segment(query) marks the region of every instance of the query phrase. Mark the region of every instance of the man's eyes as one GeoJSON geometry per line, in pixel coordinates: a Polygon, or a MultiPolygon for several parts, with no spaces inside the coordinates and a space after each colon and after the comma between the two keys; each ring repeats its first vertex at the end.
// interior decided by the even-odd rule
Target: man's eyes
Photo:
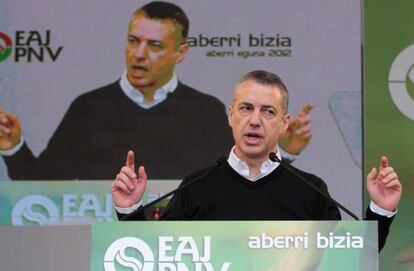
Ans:
{"type": "MultiPolygon", "coordinates": [[[[164,44],[160,42],[154,41],[148,41],[146,46],[148,46],[148,48],[151,48],[155,50],[161,50],[165,48],[164,44]]],[[[141,42],[141,40],[133,37],[129,37],[131,38],[128,38],[128,44],[133,47],[137,47],[140,46],[141,42]]]]}
{"type": "Polygon", "coordinates": [[[275,111],[272,109],[263,109],[262,112],[265,116],[272,117],[276,115],[275,111]]]}
{"type": "Polygon", "coordinates": [[[128,43],[132,45],[134,45],[138,44],[138,40],[134,38],[128,38],[128,43]]]}
{"type": "Polygon", "coordinates": [[[253,107],[245,105],[239,107],[240,112],[245,113],[251,112],[253,109],[253,107]]]}
{"type": "Polygon", "coordinates": [[[161,43],[157,42],[149,42],[149,45],[154,48],[160,49],[164,49],[165,46],[161,43]]]}
{"type": "MultiPolygon", "coordinates": [[[[269,108],[265,107],[260,109],[261,114],[266,118],[272,118],[276,116],[276,112],[273,108],[269,108]]],[[[243,115],[245,115],[249,114],[254,111],[254,107],[249,105],[241,105],[239,108],[240,113],[243,115]]]]}

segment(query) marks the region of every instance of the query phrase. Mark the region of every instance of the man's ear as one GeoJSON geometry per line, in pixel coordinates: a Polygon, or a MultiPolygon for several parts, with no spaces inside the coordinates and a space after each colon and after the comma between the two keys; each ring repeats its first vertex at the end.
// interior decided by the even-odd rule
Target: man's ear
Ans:
{"type": "Polygon", "coordinates": [[[232,120],[233,114],[233,110],[232,106],[229,106],[228,109],[228,123],[231,128],[232,126],[232,120]]]}
{"type": "Polygon", "coordinates": [[[281,129],[282,133],[286,132],[289,126],[290,119],[290,115],[288,113],[286,114],[282,117],[282,125],[281,129]]]}
{"type": "Polygon", "coordinates": [[[183,42],[179,47],[176,53],[177,54],[176,59],[176,64],[181,63],[185,58],[188,53],[189,49],[189,44],[187,42],[183,42]]]}

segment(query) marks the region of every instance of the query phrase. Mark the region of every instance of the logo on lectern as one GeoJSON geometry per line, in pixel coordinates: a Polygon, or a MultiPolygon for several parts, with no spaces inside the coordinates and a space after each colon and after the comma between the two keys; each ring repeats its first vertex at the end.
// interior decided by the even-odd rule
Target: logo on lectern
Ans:
{"type": "Polygon", "coordinates": [[[147,271],[152,271],[154,267],[154,256],[151,249],[145,242],[140,239],[133,237],[125,237],[114,241],[106,251],[104,258],[104,267],[105,271],[116,271],[116,263],[122,266],[131,268],[132,270],[147,271]],[[142,262],[136,257],[131,257],[126,255],[126,249],[133,250],[139,253],[144,262],[142,262]]]}
{"type": "Polygon", "coordinates": [[[155,253],[147,243],[139,238],[129,236],[120,238],[114,241],[107,249],[104,256],[104,267],[105,271],[114,271],[121,267],[129,268],[133,270],[142,271],[150,271],[154,270],[163,271],[195,270],[196,271],[207,270],[216,271],[214,270],[226,271],[230,270],[231,262],[225,262],[215,267],[211,262],[211,236],[204,236],[201,242],[197,242],[192,236],[181,236],[177,237],[171,236],[158,236],[158,242],[156,247],[157,251],[155,253]],[[157,260],[154,259],[154,254],[157,255],[157,260]]]}

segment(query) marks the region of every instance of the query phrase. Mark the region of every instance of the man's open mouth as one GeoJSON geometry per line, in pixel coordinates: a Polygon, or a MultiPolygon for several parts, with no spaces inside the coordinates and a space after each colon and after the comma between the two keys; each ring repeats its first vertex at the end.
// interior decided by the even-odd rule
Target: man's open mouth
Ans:
{"type": "Polygon", "coordinates": [[[134,72],[144,72],[148,71],[148,68],[144,67],[146,66],[138,65],[133,65],[132,68],[134,72]]]}
{"type": "Polygon", "coordinates": [[[261,142],[263,138],[263,136],[262,135],[258,133],[250,132],[251,133],[247,133],[245,134],[246,142],[249,144],[257,144],[261,142]]]}

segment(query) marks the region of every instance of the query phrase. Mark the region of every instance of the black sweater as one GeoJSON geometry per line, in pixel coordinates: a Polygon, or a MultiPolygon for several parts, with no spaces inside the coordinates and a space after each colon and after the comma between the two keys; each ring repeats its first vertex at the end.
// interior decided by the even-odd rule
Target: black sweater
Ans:
{"type": "MultiPolygon", "coordinates": [[[[161,220],[341,220],[339,209],[319,194],[308,185],[284,168],[280,166],[267,176],[253,182],[244,178],[231,168],[227,162],[223,162],[209,174],[198,182],[183,189],[172,198],[161,220]]],[[[368,207],[365,219],[372,220],[377,220],[379,224],[379,250],[384,246],[392,219],[375,214],[368,207]]],[[[328,194],[327,186],[319,177],[292,167],[296,171],[328,194]]],[[[204,173],[209,169],[205,169],[192,174],[181,183],[181,187],[204,173]]],[[[146,216],[141,212],[127,220],[144,220],[146,216]]],[[[121,219],[125,216],[118,213],[118,218],[121,219]]]]}
{"type": "MultiPolygon", "coordinates": [[[[340,220],[340,214],[337,208],[321,196],[301,180],[280,166],[267,176],[253,182],[246,179],[233,170],[228,163],[225,162],[201,181],[187,188],[172,199],[163,219],[184,220],[307,220],[340,220]]],[[[328,194],[326,185],[321,179],[314,175],[300,171],[301,174],[328,194]]],[[[205,171],[199,171],[188,178],[189,180],[205,171]]],[[[184,180],[183,185],[188,182],[184,180]]]]}
{"type": "Polygon", "coordinates": [[[15,179],[113,179],[125,162],[127,152],[130,148],[135,151],[137,164],[145,165],[148,175],[152,179],[181,179],[189,172],[211,165],[218,156],[228,153],[233,143],[224,106],[217,98],[202,93],[179,82],[174,92],[169,94],[165,101],[149,109],[143,109],[131,101],[122,91],[118,81],[80,96],[72,104],[45,149],[38,158],[34,157],[26,143],[21,150],[11,157],[4,157],[10,178],[15,179]]]}

